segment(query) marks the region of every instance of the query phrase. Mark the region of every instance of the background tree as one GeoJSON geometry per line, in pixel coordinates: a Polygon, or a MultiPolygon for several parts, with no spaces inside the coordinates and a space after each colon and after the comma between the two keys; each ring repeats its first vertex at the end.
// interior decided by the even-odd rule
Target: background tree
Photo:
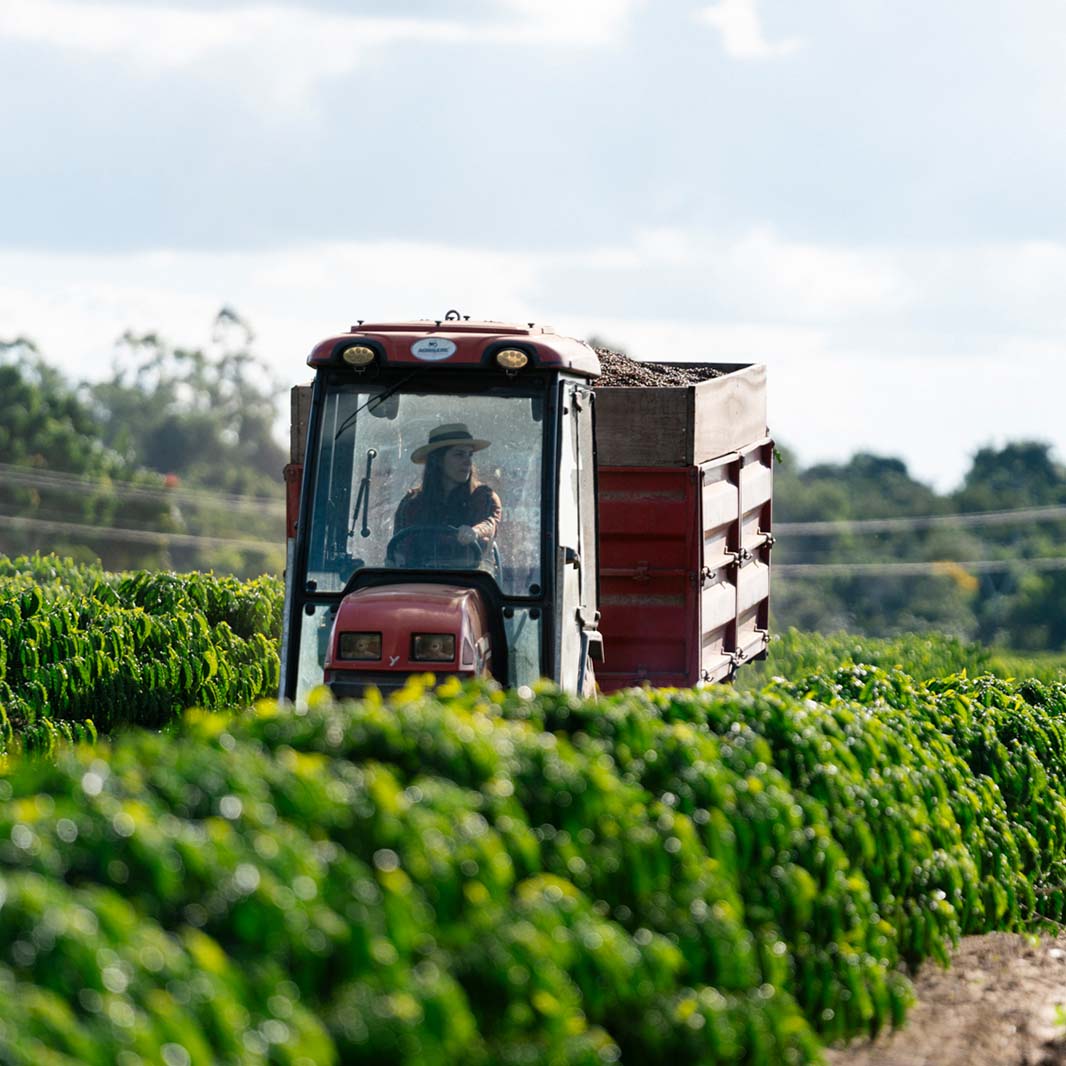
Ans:
{"type": "MultiPolygon", "coordinates": [[[[1042,518],[1002,525],[988,525],[980,531],[986,558],[1023,563],[1017,567],[983,575],[977,607],[977,636],[989,643],[1007,643],[1023,648],[1066,648],[1066,600],[1060,595],[1064,582],[1059,574],[1025,568],[1024,560],[1043,560],[1063,555],[1066,542],[1066,520],[1042,518]]],[[[1038,441],[1020,441],[979,449],[961,486],[949,499],[953,509],[963,512],[990,512],[1066,505],[1066,468],[1053,457],[1050,444],[1038,441]]]]}
{"type": "Polygon", "coordinates": [[[267,366],[252,353],[253,332],[235,312],[224,307],[214,321],[211,344],[204,349],[173,347],[157,334],[125,334],[120,340],[111,379],[84,388],[84,395],[100,419],[103,440],[111,448],[149,468],[205,488],[275,499],[280,495],[281,473],[287,457],[275,436],[281,389],[267,366]]]}
{"type": "MultiPolygon", "coordinates": [[[[235,312],[222,309],[203,348],[174,347],[156,333],[123,336],[109,380],[73,388],[24,337],[0,343],[0,554],[51,550],[85,559],[99,556],[110,569],[146,566],[227,571],[243,576],[282,570],[285,451],[277,439],[281,389],[253,350],[253,333],[235,312]],[[144,543],[99,533],[117,529],[144,534],[144,543]]],[[[772,601],[774,626],[886,636],[931,629],[1029,650],[1066,648],[1066,568],[1066,519],[1030,516],[1007,524],[916,526],[871,534],[839,525],[828,534],[782,533],[774,551],[775,562],[856,565],[913,562],[922,568],[919,574],[847,572],[794,577],[777,570],[772,601]],[[1003,564],[998,570],[967,567],[975,559],[1003,564]]],[[[1066,506],[1066,470],[1043,441],[1023,441],[979,449],[958,491],[942,495],[913,477],[900,459],[861,452],[842,463],[818,463],[805,469],[785,446],[775,470],[775,523],[854,522],[874,518],[916,518],[1066,506]]]]}
{"type": "MultiPolygon", "coordinates": [[[[775,584],[774,608],[776,624],[829,632],[842,630],[886,636],[930,628],[966,638],[978,629],[974,608],[979,583],[963,570],[939,568],[921,576],[871,575],[784,578],[775,584]]],[[[802,471],[787,448],[775,472],[775,517],[777,522],[844,522],[883,518],[922,517],[947,513],[950,503],[928,486],[912,478],[902,460],[859,452],[844,464],[821,463],[802,471]]],[[[779,563],[864,564],[872,562],[933,562],[945,559],[981,558],[981,544],[972,538],[935,529],[869,533],[842,529],[829,533],[782,535],[773,559],[779,563]]]]}
{"type": "Polygon", "coordinates": [[[959,490],[952,495],[951,502],[962,511],[975,512],[1050,505],[1066,503],[1066,468],[1052,458],[1050,444],[1038,441],[1020,441],[1007,444],[1000,448],[984,447],[977,452],[959,490]]]}
{"type": "Polygon", "coordinates": [[[118,483],[150,482],[137,467],[101,441],[94,414],[59,373],[42,359],[35,345],[26,338],[0,342],[0,530],[0,552],[12,556],[46,549],[84,560],[100,557],[111,568],[169,565],[169,557],[162,542],[134,543],[112,539],[100,532],[121,523],[163,531],[174,529],[169,505],[163,499],[121,495],[115,490],[118,483]]]}
{"type": "Polygon", "coordinates": [[[81,558],[99,556],[108,568],[155,567],[228,571],[245,577],[280,570],[284,564],[284,505],[282,471],[286,456],[275,436],[280,392],[268,370],[251,351],[252,332],[234,312],[225,308],[214,321],[210,343],[204,349],[174,348],[156,334],[126,335],[118,342],[112,376],[106,381],[73,388],[24,338],[6,343],[0,353],[0,454],[8,464],[0,470],[0,551],[55,550],[81,558]]]}

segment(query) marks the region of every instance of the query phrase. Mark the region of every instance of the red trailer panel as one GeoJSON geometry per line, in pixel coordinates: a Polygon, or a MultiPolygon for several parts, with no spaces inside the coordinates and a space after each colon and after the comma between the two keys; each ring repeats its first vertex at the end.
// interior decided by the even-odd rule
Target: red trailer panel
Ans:
{"type": "Polygon", "coordinates": [[[602,630],[606,660],[597,667],[597,681],[604,692],[643,682],[656,687],[683,687],[730,678],[740,663],[763,656],[768,641],[769,559],[771,545],[772,443],[768,438],[698,465],[683,467],[599,467],[599,538],[602,630]]]}
{"type": "Polygon", "coordinates": [[[696,634],[699,608],[697,582],[699,487],[698,468],[600,467],[599,476],[600,630],[604,637],[606,660],[597,667],[597,682],[606,691],[645,682],[657,687],[686,685],[697,667],[696,634]]]}

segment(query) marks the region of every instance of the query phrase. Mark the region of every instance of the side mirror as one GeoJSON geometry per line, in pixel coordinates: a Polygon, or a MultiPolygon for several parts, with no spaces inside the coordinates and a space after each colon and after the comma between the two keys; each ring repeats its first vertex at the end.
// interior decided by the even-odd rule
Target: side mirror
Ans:
{"type": "Polygon", "coordinates": [[[398,415],[400,396],[396,393],[380,398],[371,398],[367,404],[367,410],[372,416],[389,420],[395,420],[398,415]]]}

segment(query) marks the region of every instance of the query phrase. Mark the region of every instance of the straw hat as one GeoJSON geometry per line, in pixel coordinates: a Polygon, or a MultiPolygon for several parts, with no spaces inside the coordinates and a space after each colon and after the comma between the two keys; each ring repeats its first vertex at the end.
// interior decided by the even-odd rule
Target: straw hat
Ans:
{"type": "Polygon", "coordinates": [[[478,451],[488,447],[491,442],[473,438],[466,425],[461,423],[454,423],[441,425],[432,430],[427,444],[421,446],[412,453],[411,460],[417,464],[423,464],[430,453],[438,449],[459,446],[469,447],[473,451],[478,451]]]}

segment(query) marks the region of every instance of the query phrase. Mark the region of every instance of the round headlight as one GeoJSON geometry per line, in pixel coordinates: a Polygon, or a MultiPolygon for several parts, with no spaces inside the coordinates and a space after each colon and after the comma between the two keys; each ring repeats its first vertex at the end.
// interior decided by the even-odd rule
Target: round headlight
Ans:
{"type": "Polygon", "coordinates": [[[528,355],[523,351],[516,349],[503,349],[496,354],[495,359],[498,365],[503,368],[509,370],[517,370],[526,366],[529,361],[528,355]]]}
{"type": "Polygon", "coordinates": [[[376,354],[374,350],[365,346],[353,346],[345,349],[342,353],[342,359],[350,365],[360,367],[366,366],[374,360],[376,354]]]}

